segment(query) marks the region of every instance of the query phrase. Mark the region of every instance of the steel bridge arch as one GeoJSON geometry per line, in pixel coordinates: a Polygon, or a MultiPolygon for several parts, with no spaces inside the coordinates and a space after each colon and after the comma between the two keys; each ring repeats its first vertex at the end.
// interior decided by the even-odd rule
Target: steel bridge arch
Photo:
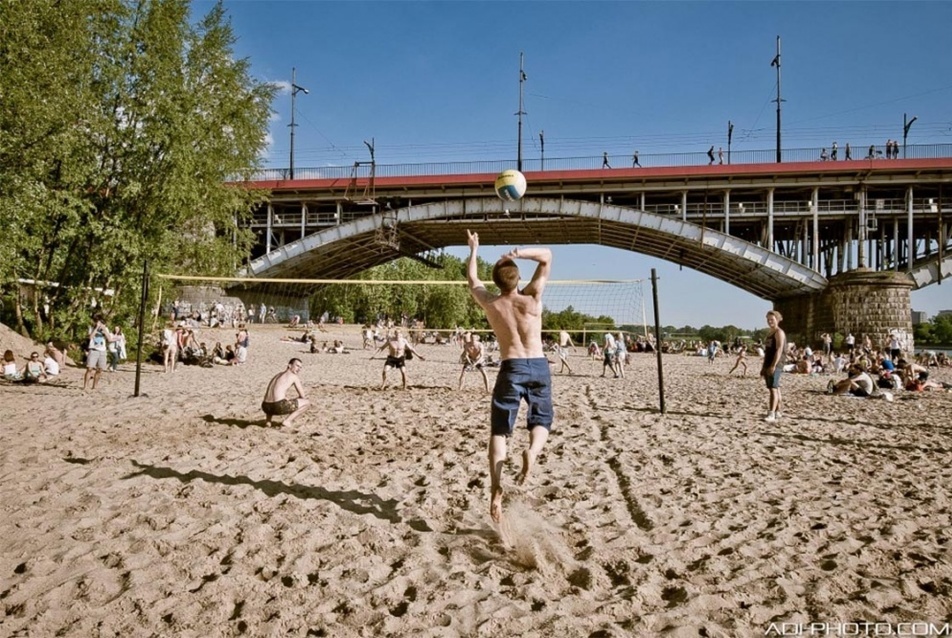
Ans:
{"type": "Polygon", "coordinates": [[[949,279],[952,274],[952,255],[948,255],[940,259],[933,257],[918,265],[910,271],[910,275],[915,285],[914,288],[918,290],[930,285],[949,279]]]}
{"type": "MultiPolygon", "coordinates": [[[[245,277],[300,279],[322,278],[343,279],[405,255],[414,255],[450,246],[465,245],[467,228],[480,234],[481,245],[592,244],[608,246],[656,257],[702,272],[770,301],[824,290],[828,282],[819,272],[767,249],[720,232],[679,219],[612,204],[569,199],[528,197],[512,203],[506,213],[499,198],[489,197],[440,201],[375,213],[306,236],[282,246],[252,261],[239,275],[245,277]],[[397,238],[397,243],[381,242],[381,237],[397,238]]],[[[611,274],[625,278],[631,274],[618,271],[611,274]]]]}

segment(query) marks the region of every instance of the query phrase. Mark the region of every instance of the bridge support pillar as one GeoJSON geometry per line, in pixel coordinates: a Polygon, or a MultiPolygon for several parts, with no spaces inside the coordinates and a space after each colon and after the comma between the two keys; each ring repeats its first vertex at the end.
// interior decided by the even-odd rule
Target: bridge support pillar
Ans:
{"type": "MultiPolygon", "coordinates": [[[[826,332],[843,337],[850,331],[857,338],[857,344],[862,343],[863,335],[870,335],[874,348],[887,349],[889,332],[897,331],[908,352],[914,352],[910,294],[915,284],[906,273],[860,269],[840,274],[830,279],[828,288],[820,293],[787,298],[775,302],[774,306],[784,317],[782,325],[789,340],[800,346],[808,343],[816,350],[820,343],[820,335],[826,332]]],[[[841,338],[836,345],[843,348],[841,338]]]]}

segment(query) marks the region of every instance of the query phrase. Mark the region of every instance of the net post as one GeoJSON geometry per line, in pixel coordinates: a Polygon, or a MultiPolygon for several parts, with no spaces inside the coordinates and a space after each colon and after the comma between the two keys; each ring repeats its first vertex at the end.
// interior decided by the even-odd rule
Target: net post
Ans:
{"type": "Polygon", "coordinates": [[[149,286],[149,275],[148,260],[144,261],[139,314],[138,338],[136,360],[136,370],[134,390],[134,397],[140,396],[140,383],[144,334],[145,312],[146,306],[148,302],[149,286]]]}
{"type": "Polygon", "coordinates": [[[651,273],[655,330],[656,340],[655,348],[657,357],[660,409],[661,414],[666,414],[664,394],[663,367],[662,360],[662,341],[658,300],[657,278],[656,269],[652,268],[651,273]]]}

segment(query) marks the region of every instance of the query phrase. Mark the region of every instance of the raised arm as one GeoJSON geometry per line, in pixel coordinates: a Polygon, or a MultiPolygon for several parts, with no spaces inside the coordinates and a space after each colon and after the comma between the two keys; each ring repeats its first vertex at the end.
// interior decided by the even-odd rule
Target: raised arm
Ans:
{"type": "Polygon", "coordinates": [[[530,248],[517,248],[502,257],[501,259],[522,259],[536,261],[538,264],[531,280],[527,286],[523,289],[523,294],[539,297],[543,291],[551,270],[552,253],[550,249],[542,247],[532,247],[530,248]]]}
{"type": "Polygon", "coordinates": [[[468,244],[470,248],[470,253],[467,264],[467,278],[471,295],[480,305],[484,305],[489,299],[489,294],[484,285],[479,278],[478,273],[478,269],[477,254],[479,243],[478,233],[472,233],[467,229],[468,244]]]}

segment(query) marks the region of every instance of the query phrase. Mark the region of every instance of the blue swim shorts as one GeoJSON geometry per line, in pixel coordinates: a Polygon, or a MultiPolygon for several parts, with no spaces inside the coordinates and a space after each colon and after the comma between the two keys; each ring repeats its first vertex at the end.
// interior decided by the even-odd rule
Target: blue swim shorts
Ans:
{"type": "Polygon", "coordinates": [[[491,431],[493,435],[511,436],[522,399],[528,403],[527,430],[539,426],[551,429],[554,414],[551,393],[551,380],[549,364],[546,358],[506,359],[501,362],[493,392],[491,415],[491,431]]]}
{"type": "Polygon", "coordinates": [[[780,387],[780,380],[783,370],[782,365],[777,365],[774,370],[773,374],[769,375],[764,372],[762,374],[765,380],[766,386],[769,389],[776,389],[780,387]]]}

